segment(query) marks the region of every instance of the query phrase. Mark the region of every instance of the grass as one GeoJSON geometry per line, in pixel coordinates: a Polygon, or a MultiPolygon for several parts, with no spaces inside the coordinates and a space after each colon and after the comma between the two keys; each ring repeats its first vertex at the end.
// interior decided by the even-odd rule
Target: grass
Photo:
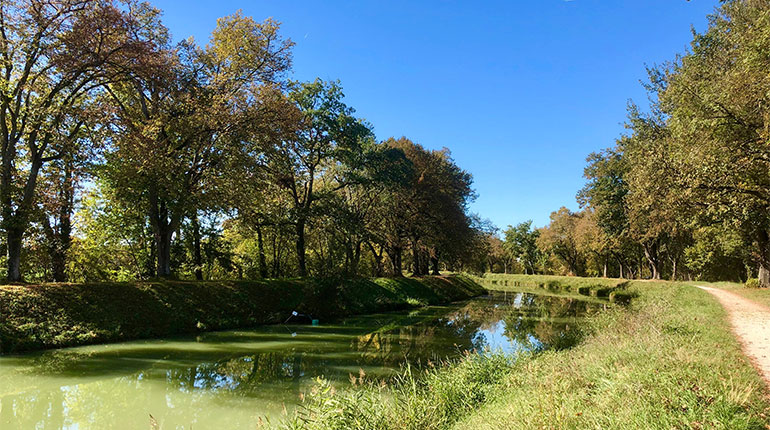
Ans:
{"type": "MultiPolygon", "coordinates": [[[[437,370],[429,370],[425,382],[415,381],[409,372],[394,386],[383,388],[372,386],[339,392],[323,387],[307,401],[305,413],[286,424],[285,428],[344,429],[546,429],[769,429],[767,388],[740,349],[738,342],[730,332],[725,312],[709,294],[684,283],[634,281],[623,290],[637,296],[627,307],[617,306],[590,319],[584,341],[575,348],[507,361],[502,357],[469,357],[465,361],[437,370]]],[[[597,280],[573,279],[585,287],[597,280]]],[[[512,290],[521,288],[502,285],[501,289],[512,290]]]]}
{"type": "Polygon", "coordinates": [[[543,275],[499,274],[501,273],[488,273],[480,277],[473,277],[482,284],[489,286],[495,286],[501,289],[508,287],[540,288],[544,285],[557,284],[570,288],[576,289],[580,287],[616,287],[627,282],[625,279],[609,278],[587,278],[567,276],[543,275]]]}
{"type": "Polygon", "coordinates": [[[288,430],[364,429],[368,430],[387,429],[404,429],[427,430],[448,428],[480,405],[496,392],[510,370],[512,359],[499,354],[484,356],[473,354],[449,366],[430,367],[420,370],[409,367],[389,385],[383,383],[357,381],[355,377],[351,378],[354,385],[360,385],[357,389],[336,391],[326,380],[319,380],[309,396],[305,396],[302,411],[281,424],[280,429],[288,430]]]}
{"type": "Polygon", "coordinates": [[[390,279],[364,279],[343,281],[285,280],[206,282],[190,282],[174,281],[160,282],[0,286],[0,353],[5,353],[143,338],[152,338],[193,332],[239,328],[284,321],[294,310],[324,320],[350,315],[386,311],[462,300],[484,293],[484,289],[467,277],[457,276],[390,279]]]}

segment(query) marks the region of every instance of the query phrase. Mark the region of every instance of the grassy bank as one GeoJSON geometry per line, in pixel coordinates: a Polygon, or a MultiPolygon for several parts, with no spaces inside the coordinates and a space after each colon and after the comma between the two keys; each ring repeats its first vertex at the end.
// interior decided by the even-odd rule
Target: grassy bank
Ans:
{"type": "Polygon", "coordinates": [[[402,309],[406,307],[451,302],[482,294],[485,290],[467,277],[457,276],[389,279],[367,279],[344,281],[276,280],[233,282],[161,282],[0,286],[0,353],[157,337],[211,330],[219,330],[282,322],[295,310],[325,320],[351,315],[402,309]]]}
{"type": "Polygon", "coordinates": [[[483,276],[469,276],[478,283],[486,288],[494,290],[503,290],[512,289],[518,291],[527,291],[535,293],[546,291],[553,293],[576,294],[586,296],[608,298],[611,302],[628,303],[636,295],[626,289],[630,282],[624,279],[602,278],[586,278],[546,275],[495,274],[487,274],[483,276]]]}
{"type": "Polygon", "coordinates": [[[344,393],[326,392],[310,398],[309,407],[302,419],[287,424],[288,428],[330,429],[335,428],[368,429],[530,429],[543,428],[578,429],[706,429],[765,429],[770,422],[766,387],[740,350],[739,344],[730,332],[725,313],[716,301],[705,292],[683,283],[637,281],[625,288],[637,296],[628,307],[615,307],[590,319],[584,342],[572,349],[545,353],[511,362],[498,357],[489,359],[474,357],[440,370],[431,370],[426,382],[422,383],[406,375],[401,383],[387,389],[373,387],[344,393]]]}

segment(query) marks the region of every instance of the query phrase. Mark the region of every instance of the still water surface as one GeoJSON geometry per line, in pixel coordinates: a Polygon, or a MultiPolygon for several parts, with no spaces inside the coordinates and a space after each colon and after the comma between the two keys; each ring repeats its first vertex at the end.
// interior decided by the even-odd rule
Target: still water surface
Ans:
{"type": "Polygon", "coordinates": [[[368,378],[386,378],[407,363],[418,365],[457,357],[469,351],[502,351],[507,353],[569,347],[575,341],[580,320],[587,313],[602,309],[603,303],[581,299],[516,293],[497,294],[446,306],[434,306],[411,311],[349,318],[335,324],[315,326],[269,326],[248,330],[208,333],[199,336],[73,348],[19,356],[0,357],[0,430],[31,429],[149,429],[151,414],[162,429],[254,429],[263,416],[274,421],[297,404],[300,394],[310,389],[316,377],[322,376],[340,385],[350,384],[350,376],[365,373],[368,378]]]}

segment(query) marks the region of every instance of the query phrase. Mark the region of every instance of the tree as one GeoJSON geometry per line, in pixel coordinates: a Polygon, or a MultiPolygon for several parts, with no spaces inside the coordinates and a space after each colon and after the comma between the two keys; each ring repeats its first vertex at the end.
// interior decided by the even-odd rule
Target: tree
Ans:
{"type": "Polygon", "coordinates": [[[628,267],[630,256],[634,254],[635,243],[630,236],[630,226],[627,200],[629,191],[628,180],[628,163],[621,146],[617,146],[603,151],[590,154],[587,158],[587,165],[584,171],[584,176],[587,180],[586,185],[578,192],[577,200],[581,207],[593,211],[596,224],[600,231],[596,233],[602,235],[603,248],[617,265],[619,278],[625,277],[624,268],[628,267]]]}
{"type": "Polygon", "coordinates": [[[260,24],[238,13],[219,19],[206,48],[197,47],[191,39],[174,47],[170,47],[165,28],[157,21],[152,27],[160,46],[159,55],[161,66],[146,70],[131,71],[130,80],[106,85],[117,126],[115,144],[109,155],[105,172],[117,189],[123,190],[122,199],[141,202],[147,209],[157,252],[157,276],[166,277],[171,274],[171,239],[185,217],[194,215],[213,190],[228,156],[238,152],[253,119],[253,105],[263,86],[274,84],[290,67],[292,41],[281,39],[278,33],[279,25],[270,19],[260,24]]]}
{"type": "Polygon", "coordinates": [[[140,30],[142,24],[131,7],[127,10],[108,0],[11,0],[0,3],[0,56],[3,60],[0,73],[0,200],[8,250],[8,281],[21,281],[20,262],[23,236],[28,227],[36,201],[38,177],[46,164],[70,156],[77,141],[82,123],[74,119],[82,107],[91,99],[102,85],[119,80],[127,67],[141,63],[152,49],[153,41],[140,30]]]}
{"type": "Polygon", "coordinates": [[[349,186],[350,172],[357,168],[355,155],[360,154],[363,143],[373,135],[369,125],[353,116],[354,110],[343,102],[344,95],[338,82],[326,82],[318,80],[313,82],[294,84],[289,94],[289,98],[299,110],[302,116],[298,129],[290,138],[266,153],[266,165],[273,182],[288,194],[292,203],[291,224],[295,227],[296,239],[295,245],[299,277],[307,276],[306,247],[306,228],[309,221],[313,219],[316,202],[328,197],[329,193],[349,186]],[[316,180],[328,173],[326,180],[319,185],[316,180]]]}
{"type": "Polygon", "coordinates": [[[525,273],[535,274],[538,260],[540,252],[537,246],[537,241],[540,234],[540,231],[532,227],[532,219],[513,226],[509,225],[504,232],[504,249],[523,266],[525,273]]]}
{"type": "Polygon", "coordinates": [[[457,166],[448,149],[428,150],[406,138],[389,138],[384,144],[403,153],[409,164],[402,186],[394,189],[394,195],[388,196],[389,228],[389,252],[392,261],[398,261],[396,271],[400,270],[401,253],[407,244],[411,247],[413,274],[417,276],[426,275],[431,271],[436,275],[439,271],[439,263],[441,259],[450,261],[459,258],[477,237],[471,217],[467,214],[467,205],[476,197],[472,188],[472,176],[457,166]]]}
{"type": "Polygon", "coordinates": [[[537,240],[538,248],[555,256],[565,264],[568,274],[573,275],[582,275],[584,267],[584,257],[580,252],[576,232],[576,228],[581,216],[579,213],[575,213],[564,207],[550,214],[550,224],[540,230],[540,234],[537,240]]]}
{"type": "Polygon", "coordinates": [[[689,53],[656,74],[662,108],[670,117],[668,124],[672,137],[671,156],[680,163],[682,181],[686,184],[688,200],[698,203],[700,211],[708,213],[710,219],[718,219],[737,227],[747,242],[753,243],[753,255],[759,267],[760,286],[770,288],[770,149],[767,145],[770,113],[767,97],[770,92],[770,82],[765,78],[770,62],[766,40],[770,37],[770,18],[767,1],[763,0],[726,1],[711,19],[706,33],[695,35],[689,53]]]}

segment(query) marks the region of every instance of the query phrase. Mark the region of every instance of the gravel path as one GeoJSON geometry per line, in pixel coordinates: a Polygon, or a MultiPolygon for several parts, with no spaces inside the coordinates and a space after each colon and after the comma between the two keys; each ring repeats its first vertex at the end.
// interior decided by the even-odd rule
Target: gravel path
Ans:
{"type": "Polygon", "coordinates": [[[698,286],[702,289],[715,296],[727,311],[733,331],[737,336],[743,347],[744,352],[758,370],[768,385],[770,385],[770,309],[729,291],[715,288],[698,286]]]}

